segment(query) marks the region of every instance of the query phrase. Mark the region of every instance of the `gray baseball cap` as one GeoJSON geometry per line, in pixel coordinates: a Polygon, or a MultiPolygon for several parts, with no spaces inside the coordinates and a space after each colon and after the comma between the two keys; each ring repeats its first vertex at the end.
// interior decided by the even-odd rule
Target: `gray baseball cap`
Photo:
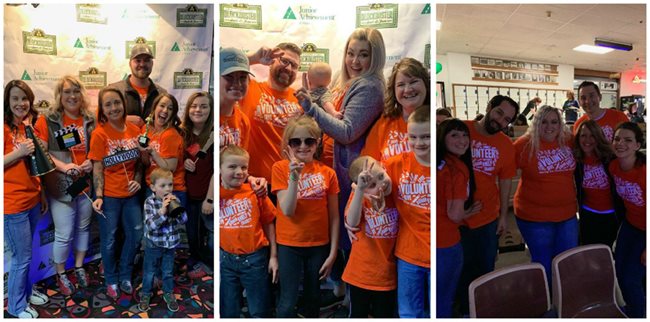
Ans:
{"type": "Polygon", "coordinates": [[[236,48],[230,47],[220,49],[220,76],[224,76],[237,71],[243,71],[253,75],[250,71],[249,62],[248,58],[245,53],[241,50],[236,48]]]}
{"type": "Polygon", "coordinates": [[[146,44],[140,43],[138,43],[133,46],[131,50],[130,59],[134,59],[136,57],[140,55],[147,55],[152,58],[154,58],[153,54],[152,53],[151,47],[146,44]]]}

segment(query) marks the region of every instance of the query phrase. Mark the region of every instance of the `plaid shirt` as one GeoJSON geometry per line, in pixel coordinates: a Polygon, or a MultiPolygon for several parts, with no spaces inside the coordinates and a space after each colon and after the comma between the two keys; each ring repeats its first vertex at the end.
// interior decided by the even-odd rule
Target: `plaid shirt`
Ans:
{"type": "Polygon", "coordinates": [[[177,218],[173,219],[168,218],[165,214],[164,216],[159,215],[158,210],[162,208],[162,200],[155,198],[155,194],[146,199],[144,206],[145,224],[145,230],[144,235],[158,247],[171,249],[177,247],[180,243],[180,239],[179,226],[184,224],[187,220],[187,213],[183,211],[182,215],[177,218]]]}

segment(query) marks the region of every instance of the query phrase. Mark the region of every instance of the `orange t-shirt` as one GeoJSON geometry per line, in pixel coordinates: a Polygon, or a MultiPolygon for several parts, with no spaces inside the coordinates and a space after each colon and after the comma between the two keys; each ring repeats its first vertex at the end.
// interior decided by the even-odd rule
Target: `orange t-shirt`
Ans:
{"type": "MultiPolygon", "coordinates": [[[[127,121],[125,132],[120,132],[108,123],[100,124],[93,132],[91,139],[88,159],[101,162],[105,157],[114,155],[125,150],[137,149],[138,145],[137,137],[141,134],[139,128],[127,121]]],[[[104,196],[115,198],[127,198],[133,196],[128,191],[128,182],[135,179],[135,166],[138,159],[133,159],[108,167],[104,167],[104,196]]]]}
{"type": "Polygon", "coordinates": [[[256,161],[249,164],[249,174],[258,177],[271,178],[271,169],[274,163],[283,159],[280,149],[283,133],[288,121],[299,116],[304,113],[295,96],[293,88],[289,88],[284,92],[280,92],[271,88],[268,82],[260,83],[251,79],[247,94],[240,103],[242,112],[247,115],[251,123],[249,146],[250,159],[256,161]]]}
{"type": "MultiPolygon", "coordinates": [[[[333,158],[334,158],[333,151],[334,139],[323,132],[322,146],[323,144],[323,150],[320,158],[321,162],[328,166],[333,168],[334,163],[333,158]]],[[[332,103],[335,107],[335,111],[341,111],[342,107],[343,100],[347,91],[349,86],[343,90],[339,90],[338,88],[332,90],[332,103]]]]}
{"type": "Polygon", "coordinates": [[[456,245],[460,240],[459,224],[453,222],[449,217],[447,210],[447,202],[451,200],[467,200],[469,191],[469,172],[466,165],[459,159],[453,156],[446,157],[443,164],[437,168],[436,181],[436,197],[437,201],[436,210],[436,248],[446,248],[456,245]]]}
{"type": "Polygon", "coordinates": [[[233,112],[231,116],[220,115],[219,120],[219,128],[220,148],[223,147],[226,141],[248,150],[248,147],[251,125],[248,117],[239,110],[238,104],[233,108],[233,112]]]}
{"type": "Polygon", "coordinates": [[[375,160],[384,161],[396,155],[410,151],[407,140],[408,136],[407,129],[407,124],[402,117],[390,118],[383,115],[372,127],[366,139],[365,145],[360,154],[361,155],[367,155],[373,157],[375,160]]]}
{"type": "Polygon", "coordinates": [[[623,171],[620,167],[619,159],[616,159],[609,164],[609,170],[614,179],[616,190],[623,200],[626,211],[626,218],[628,222],[638,229],[645,231],[646,227],[646,164],[639,167],[635,167],[628,171],[623,171]]]}
{"type": "MultiPolygon", "coordinates": [[[[598,119],[594,121],[601,127],[608,141],[611,142],[613,139],[614,131],[619,124],[625,122],[630,121],[625,114],[619,111],[610,109],[605,109],[605,113],[598,119]]],[[[587,114],[583,114],[575,123],[573,127],[573,134],[576,135],[580,124],[585,121],[590,119],[587,114]]]]}
{"type": "Polygon", "coordinates": [[[392,195],[399,212],[399,230],[395,252],[397,257],[409,263],[424,267],[430,267],[430,222],[431,208],[430,204],[431,194],[431,187],[430,168],[420,165],[411,151],[388,159],[385,163],[386,170],[392,181],[392,195]]]}
{"type": "Polygon", "coordinates": [[[480,126],[477,121],[465,121],[468,127],[471,141],[472,161],[476,185],[476,190],[473,199],[482,202],[482,208],[480,212],[463,221],[472,229],[485,225],[492,222],[498,218],[500,213],[500,193],[497,184],[497,180],[504,180],[513,178],[516,174],[515,149],[510,138],[501,132],[495,134],[490,136],[483,135],[476,130],[476,126],[480,126]]]}
{"type": "MultiPolygon", "coordinates": [[[[364,198],[359,225],[362,230],[356,233],[358,240],[353,242],[349,259],[342,276],[345,282],[363,289],[377,291],[387,291],[395,289],[397,285],[396,276],[396,264],[394,251],[398,230],[398,212],[391,197],[387,196],[385,200],[385,208],[381,212],[374,210],[368,199],[364,198]]],[[[350,196],[346,208],[345,218],[347,218],[347,210],[354,195],[354,190],[350,196]]]]}
{"type": "Polygon", "coordinates": [[[591,211],[602,212],[613,212],[614,210],[613,199],[611,194],[609,178],[605,170],[604,165],[599,162],[595,157],[586,157],[583,166],[584,170],[582,183],[582,187],[584,192],[583,207],[591,211]]]}
{"type": "MultiPolygon", "coordinates": [[[[164,159],[171,158],[177,158],[177,163],[176,168],[173,172],[173,191],[186,191],[185,180],[184,155],[183,146],[183,139],[174,127],[170,127],[159,133],[153,133],[150,131],[147,135],[150,139],[149,145],[164,159]]],[[[159,167],[151,156],[150,159],[151,164],[146,170],[146,182],[149,187],[151,184],[150,175],[155,168],[159,167]]],[[[145,125],[140,133],[144,133],[145,125]]]]}
{"type": "MultiPolygon", "coordinates": [[[[79,116],[76,120],[69,117],[63,112],[63,127],[66,127],[70,125],[74,125],[77,129],[81,140],[81,143],[71,147],[67,149],[73,153],[73,163],[80,165],[87,159],[86,153],[87,139],[85,136],[85,131],[83,127],[83,117],[79,116]]],[[[49,140],[49,135],[48,126],[45,118],[42,114],[37,120],[35,127],[36,131],[36,135],[47,144],[49,140]]]]}
{"type": "Polygon", "coordinates": [[[573,175],[576,165],[571,148],[571,138],[569,138],[564,148],[560,148],[558,143],[540,142],[540,151],[529,159],[528,136],[523,136],[515,141],[516,156],[517,166],[522,169],[521,177],[514,198],[514,210],[517,217],[527,221],[540,222],[560,222],[575,216],[577,211],[577,202],[575,184],[573,175]]]}
{"type": "Polygon", "coordinates": [[[244,184],[238,189],[225,189],[220,186],[220,198],[219,202],[220,208],[219,218],[220,224],[220,248],[229,253],[239,255],[252,253],[270,244],[261,226],[273,222],[276,210],[273,204],[267,196],[260,201],[248,184],[244,184]]]}
{"type": "MultiPolygon", "coordinates": [[[[315,160],[305,164],[299,179],[297,203],[293,217],[287,217],[279,206],[277,209],[278,213],[276,225],[277,243],[283,245],[300,247],[321,246],[329,243],[329,219],[328,196],[339,194],[339,184],[334,170],[315,160]]],[[[281,160],[274,164],[272,170],[272,192],[277,194],[278,191],[288,189],[289,171],[289,160],[281,160]]]]}
{"type": "MultiPolygon", "coordinates": [[[[27,158],[23,158],[12,165],[4,168],[4,214],[16,214],[33,208],[40,200],[40,178],[30,176],[27,162],[27,158]]],[[[26,140],[25,131],[25,126],[21,123],[15,133],[12,132],[7,124],[4,124],[4,155],[11,153],[17,148],[17,143],[26,140]]]]}

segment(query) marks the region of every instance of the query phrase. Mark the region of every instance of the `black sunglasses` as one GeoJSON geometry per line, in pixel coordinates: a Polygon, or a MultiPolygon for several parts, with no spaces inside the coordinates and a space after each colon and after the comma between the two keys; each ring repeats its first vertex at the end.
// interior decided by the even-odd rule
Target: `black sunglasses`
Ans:
{"type": "Polygon", "coordinates": [[[292,148],[296,148],[301,146],[303,142],[306,146],[310,147],[314,146],[317,142],[317,139],[313,138],[305,138],[304,141],[300,138],[292,138],[288,140],[288,145],[292,148]]]}

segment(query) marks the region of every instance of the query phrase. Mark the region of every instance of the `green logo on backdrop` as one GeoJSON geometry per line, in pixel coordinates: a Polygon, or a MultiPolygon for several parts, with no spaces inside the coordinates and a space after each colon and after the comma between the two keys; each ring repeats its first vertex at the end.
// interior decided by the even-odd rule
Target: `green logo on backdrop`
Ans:
{"type": "Polygon", "coordinates": [[[225,27],[260,30],[262,29],[262,9],[261,5],[233,4],[220,4],[220,16],[219,27],[225,27]]]}
{"type": "Polygon", "coordinates": [[[295,20],[296,18],[296,17],[291,7],[289,7],[286,12],[283,18],[284,19],[291,19],[295,20]]]}
{"type": "Polygon", "coordinates": [[[78,37],[74,45],[74,48],[84,48],[82,43],[80,39],[78,37]]]}
{"type": "Polygon", "coordinates": [[[21,80],[26,81],[26,80],[30,81],[32,80],[30,76],[26,70],[25,69],[21,77],[21,80]]]}
{"type": "Polygon", "coordinates": [[[180,51],[180,49],[177,42],[176,41],[172,47],[171,51],[180,51]]]}
{"type": "Polygon", "coordinates": [[[208,14],[208,8],[198,8],[195,4],[191,4],[183,8],[178,8],[176,18],[176,27],[206,27],[208,14]]]}
{"type": "Polygon", "coordinates": [[[193,72],[191,68],[187,68],[180,72],[174,72],[173,81],[174,85],[174,89],[201,89],[203,81],[203,72],[193,72]]]}
{"type": "Polygon", "coordinates": [[[397,28],[398,24],[398,4],[373,4],[366,6],[360,6],[356,7],[356,28],[365,27],[369,27],[378,29],[383,28],[397,28]]]}
{"type": "Polygon", "coordinates": [[[57,54],[56,35],[51,35],[45,34],[44,30],[39,29],[35,29],[31,32],[24,31],[22,32],[23,38],[23,52],[26,53],[48,55],[56,56],[57,54]]]}
{"type": "Polygon", "coordinates": [[[329,49],[321,48],[317,48],[316,44],[310,43],[305,43],[302,47],[302,54],[300,57],[300,66],[299,71],[306,72],[312,64],[318,62],[322,62],[329,63],[329,49]]]}
{"type": "Polygon", "coordinates": [[[431,13],[431,9],[430,4],[426,4],[421,13],[422,14],[429,14],[431,13]]]}

